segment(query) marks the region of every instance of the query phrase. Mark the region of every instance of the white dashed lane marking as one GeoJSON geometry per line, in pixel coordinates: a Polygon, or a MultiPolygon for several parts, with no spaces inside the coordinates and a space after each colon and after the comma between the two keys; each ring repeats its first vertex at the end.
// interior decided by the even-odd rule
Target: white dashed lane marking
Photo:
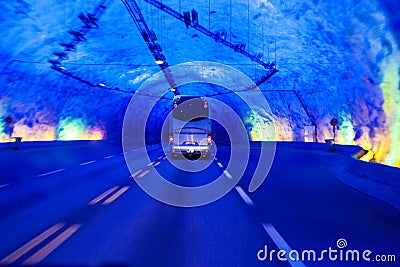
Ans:
{"type": "Polygon", "coordinates": [[[248,196],[240,186],[236,186],[235,188],[246,204],[253,206],[254,204],[250,197],[248,196]]]}
{"type": "Polygon", "coordinates": [[[139,175],[138,174],[138,178],[142,178],[151,171],[149,170],[147,170],[143,172],[139,175]]]}
{"type": "Polygon", "coordinates": [[[74,224],[67,229],[51,241],[38,251],[23,262],[24,266],[26,264],[36,264],[43,260],[47,256],[64,242],[71,236],[80,228],[81,224],[74,224]]]}
{"type": "Polygon", "coordinates": [[[223,168],[223,165],[219,162],[217,162],[217,165],[221,168],[223,168]]]}
{"type": "Polygon", "coordinates": [[[130,177],[135,178],[138,174],[142,172],[141,168],[140,170],[137,171],[133,173],[130,177]]]}
{"type": "MultiPolygon", "coordinates": [[[[273,226],[272,224],[268,223],[263,223],[262,225],[268,234],[280,250],[284,250],[284,251],[288,252],[292,251],[291,247],[288,244],[273,226]]],[[[301,261],[291,261],[289,258],[288,260],[289,264],[293,267],[305,267],[304,263],[301,261]]]]}
{"type": "Polygon", "coordinates": [[[158,166],[161,162],[159,161],[153,164],[154,167],[158,166]]]}
{"type": "Polygon", "coordinates": [[[41,177],[53,174],[64,171],[66,169],[59,169],[54,171],[53,171],[42,174],[37,175],[36,177],[41,177]]]}
{"type": "Polygon", "coordinates": [[[103,158],[105,159],[109,159],[114,157],[114,155],[110,155],[112,156],[107,156],[103,158]]]}
{"type": "Polygon", "coordinates": [[[93,161],[90,161],[79,164],[79,166],[82,166],[94,163],[95,162],[97,161],[95,160],[91,160],[93,161]]]}
{"type": "Polygon", "coordinates": [[[12,184],[2,184],[4,185],[0,185],[0,188],[3,188],[8,186],[12,184]]]}
{"type": "Polygon", "coordinates": [[[101,201],[113,192],[119,187],[115,186],[111,188],[106,191],[91,201],[90,200],[89,205],[94,205],[101,201]]]}
{"type": "Polygon", "coordinates": [[[119,197],[126,191],[129,189],[129,186],[125,186],[123,187],[116,192],[103,202],[102,205],[107,205],[111,203],[117,199],[119,197]]]}
{"type": "Polygon", "coordinates": [[[0,261],[0,264],[11,264],[17,260],[35,247],[41,243],[49,237],[60,229],[66,224],[63,223],[58,223],[37,236],[16,250],[0,261]]]}
{"type": "Polygon", "coordinates": [[[232,175],[226,170],[223,171],[223,172],[227,178],[232,179],[233,179],[232,175]]]}

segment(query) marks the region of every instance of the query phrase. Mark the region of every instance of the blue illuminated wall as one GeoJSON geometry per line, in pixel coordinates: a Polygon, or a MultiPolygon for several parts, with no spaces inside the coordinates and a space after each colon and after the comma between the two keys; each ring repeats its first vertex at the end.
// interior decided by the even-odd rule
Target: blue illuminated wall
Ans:
{"type": "Polygon", "coordinates": [[[9,141],[9,132],[13,137],[18,136],[23,137],[23,141],[48,140],[93,140],[110,139],[119,140],[123,116],[129,97],[108,91],[91,88],[79,82],[54,72],[47,72],[47,66],[42,64],[13,62],[3,73],[0,79],[1,91],[0,114],[2,118],[10,115],[13,119],[13,123],[9,126],[2,120],[0,126],[2,142],[9,141]]]}
{"type": "MultiPolygon", "coordinates": [[[[165,0],[164,3],[177,10],[185,11],[194,8],[198,11],[200,23],[214,31],[224,29],[229,33],[228,40],[234,43],[238,42],[249,43],[246,47],[251,54],[263,53],[265,61],[275,60],[275,46],[278,73],[260,87],[270,104],[278,130],[276,139],[290,141],[304,141],[306,128],[316,122],[318,142],[333,136],[329,122],[334,116],[339,119],[338,143],[358,144],[375,152],[375,158],[378,162],[400,166],[400,124],[399,66],[400,60],[398,41],[398,5],[396,1],[359,0],[322,1],[246,0],[228,1],[210,1],[212,14],[208,12],[208,1],[181,1],[165,0]],[[293,91],[297,91],[305,106],[301,105],[293,91]]],[[[26,140],[79,139],[120,139],[122,120],[130,95],[91,87],[64,76],[50,69],[47,60],[53,57],[53,52],[60,50],[59,42],[66,42],[72,37],[67,31],[79,29],[83,24],[76,16],[81,12],[91,12],[100,1],[96,0],[73,1],[69,0],[21,0],[17,1],[5,1],[0,7],[0,29],[3,36],[0,45],[0,139],[5,142],[10,129],[13,136],[21,136],[26,140]],[[4,118],[9,115],[15,119],[11,129],[4,123],[4,118]]],[[[124,6],[120,1],[115,1],[99,22],[99,29],[93,30],[87,35],[87,41],[79,44],[76,52],[70,54],[64,65],[68,70],[93,83],[101,82],[112,88],[120,88],[128,91],[135,90],[148,78],[159,70],[124,6]]],[[[155,32],[171,65],[189,61],[208,60],[228,64],[246,73],[250,78],[255,79],[263,74],[261,67],[181,23],[142,1],[138,1],[146,21],[155,32]]],[[[264,121],[263,114],[250,114],[240,111],[243,120],[248,127],[250,136],[257,141],[262,134],[262,129],[251,127],[254,121],[264,121]]],[[[240,107],[234,97],[227,95],[222,99],[231,106],[240,107]]]]}

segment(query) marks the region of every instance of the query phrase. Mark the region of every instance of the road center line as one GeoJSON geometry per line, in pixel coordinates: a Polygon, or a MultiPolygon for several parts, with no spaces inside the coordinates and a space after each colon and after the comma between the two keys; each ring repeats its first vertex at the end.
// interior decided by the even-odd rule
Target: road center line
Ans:
{"type": "Polygon", "coordinates": [[[96,162],[96,160],[91,160],[93,161],[90,161],[79,164],[79,166],[83,166],[86,165],[96,162]]]}
{"type": "Polygon", "coordinates": [[[119,190],[103,202],[102,205],[107,205],[113,202],[114,201],[126,191],[129,189],[129,186],[125,186],[119,190]]]}
{"type": "Polygon", "coordinates": [[[67,229],[46,245],[34,254],[23,262],[23,264],[36,264],[40,262],[41,261],[59,246],[71,236],[80,228],[81,224],[74,224],[67,229]]]}
{"type": "Polygon", "coordinates": [[[138,178],[142,178],[151,171],[149,170],[147,170],[145,171],[138,176],[138,178]]]}
{"type": "Polygon", "coordinates": [[[104,157],[104,159],[109,159],[114,157],[114,155],[112,155],[104,157]]]}
{"type": "Polygon", "coordinates": [[[101,201],[113,192],[119,187],[117,186],[115,186],[111,188],[106,191],[88,203],[90,205],[94,205],[101,201]]]}
{"type": "Polygon", "coordinates": [[[219,162],[217,162],[218,166],[221,168],[223,168],[223,165],[219,162]]]}
{"type": "Polygon", "coordinates": [[[141,169],[137,171],[130,176],[130,177],[135,178],[136,178],[137,175],[142,172],[142,169],[141,169]]]}
{"type": "Polygon", "coordinates": [[[60,169],[53,171],[42,174],[37,175],[36,177],[41,177],[56,173],[66,170],[64,169],[60,169]]]}
{"type": "Polygon", "coordinates": [[[240,186],[236,186],[235,188],[246,204],[253,206],[254,204],[252,200],[251,199],[240,186]]]}
{"type": "Polygon", "coordinates": [[[232,179],[233,179],[232,175],[226,170],[223,171],[223,172],[227,178],[232,179]]]}
{"type": "Polygon", "coordinates": [[[59,223],[51,227],[44,232],[40,234],[36,237],[12,253],[2,260],[1,259],[0,264],[11,264],[18,259],[24,255],[29,251],[35,247],[57,231],[65,225],[64,223],[59,223]]]}
{"type": "Polygon", "coordinates": [[[12,184],[2,184],[4,185],[0,185],[0,188],[3,188],[8,186],[12,184]]]}
{"type": "MultiPolygon", "coordinates": [[[[277,231],[273,226],[272,224],[268,223],[263,223],[262,225],[268,234],[280,250],[283,250],[287,252],[285,253],[289,253],[292,250],[290,246],[288,244],[283,238],[277,231]]],[[[289,258],[288,261],[292,267],[305,267],[304,263],[301,261],[291,261],[289,258]]]]}

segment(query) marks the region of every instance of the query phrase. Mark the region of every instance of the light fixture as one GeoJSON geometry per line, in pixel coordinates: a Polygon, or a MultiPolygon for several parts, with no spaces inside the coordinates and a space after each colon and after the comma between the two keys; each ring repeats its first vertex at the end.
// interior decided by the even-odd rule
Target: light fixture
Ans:
{"type": "Polygon", "coordinates": [[[165,62],[164,61],[159,59],[158,58],[155,62],[156,64],[161,65],[165,62]]]}
{"type": "Polygon", "coordinates": [[[97,84],[102,87],[105,87],[105,84],[101,83],[97,84]]]}

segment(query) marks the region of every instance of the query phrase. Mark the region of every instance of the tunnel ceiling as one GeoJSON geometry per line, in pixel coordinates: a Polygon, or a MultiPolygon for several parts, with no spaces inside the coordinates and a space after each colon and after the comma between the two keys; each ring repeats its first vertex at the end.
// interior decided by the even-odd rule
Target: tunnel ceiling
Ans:
{"type": "MultiPolygon", "coordinates": [[[[251,54],[262,53],[264,61],[276,60],[279,72],[260,87],[269,101],[277,126],[277,139],[303,141],[305,128],[313,125],[312,119],[317,127],[319,142],[331,137],[330,119],[335,116],[340,120],[339,141],[345,144],[358,144],[375,152],[378,161],[393,165],[399,164],[398,148],[400,144],[399,107],[399,60],[398,42],[392,26],[398,19],[388,6],[376,1],[320,1],[316,0],[296,1],[246,1],[241,0],[232,2],[232,9],[229,1],[210,1],[210,19],[211,31],[226,30],[231,43],[244,42],[251,54]]],[[[76,1],[19,1],[6,1],[1,7],[0,29],[3,35],[0,45],[1,91],[0,114],[3,118],[13,115],[14,123],[11,128],[2,121],[0,125],[2,142],[7,140],[7,134],[22,135],[28,140],[74,139],[119,139],[123,114],[132,94],[108,91],[98,87],[94,88],[52,70],[47,60],[54,57],[53,52],[62,50],[59,43],[71,40],[70,30],[79,30],[83,23],[76,17],[81,13],[91,12],[100,2],[96,0],[76,1]]],[[[63,66],[81,78],[94,84],[103,83],[106,87],[135,92],[141,84],[159,70],[126,9],[120,1],[114,1],[99,21],[99,28],[91,30],[86,36],[87,40],[79,44],[76,51],[68,54],[69,58],[63,61],[63,66]]],[[[254,80],[263,74],[262,67],[196,31],[141,0],[137,0],[148,25],[155,31],[170,65],[193,61],[212,61],[227,64],[242,71],[254,80]]],[[[183,1],[172,0],[162,2],[179,11],[188,11],[194,8],[199,14],[199,23],[208,28],[208,1],[183,1]]],[[[208,87],[201,92],[189,88],[184,93],[205,95],[218,93],[220,89],[208,87]]],[[[254,119],[263,119],[261,114],[244,114],[242,119],[250,123],[254,119]]],[[[215,96],[235,107],[235,98],[228,95],[215,96]]]]}

